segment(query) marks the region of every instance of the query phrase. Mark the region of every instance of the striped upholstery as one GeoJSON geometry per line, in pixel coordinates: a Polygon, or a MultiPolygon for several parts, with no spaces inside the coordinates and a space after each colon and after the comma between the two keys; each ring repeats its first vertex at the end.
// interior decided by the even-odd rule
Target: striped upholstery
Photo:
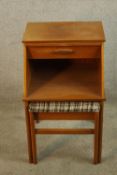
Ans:
{"type": "Polygon", "coordinates": [[[73,102],[69,101],[71,102],[31,102],[29,105],[29,111],[32,112],[99,112],[100,110],[100,104],[97,102],[73,102]]]}

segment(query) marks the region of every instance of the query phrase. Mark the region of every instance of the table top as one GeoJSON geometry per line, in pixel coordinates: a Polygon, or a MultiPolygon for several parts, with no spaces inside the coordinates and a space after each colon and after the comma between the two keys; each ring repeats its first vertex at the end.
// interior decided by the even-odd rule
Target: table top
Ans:
{"type": "Polygon", "coordinates": [[[72,42],[70,41],[75,42],[101,42],[105,41],[105,37],[103,28],[102,23],[101,21],[88,21],[86,22],[29,22],[26,27],[26,29],[24,33],[23,40],[24,43],[31,42],[72,42]]]}

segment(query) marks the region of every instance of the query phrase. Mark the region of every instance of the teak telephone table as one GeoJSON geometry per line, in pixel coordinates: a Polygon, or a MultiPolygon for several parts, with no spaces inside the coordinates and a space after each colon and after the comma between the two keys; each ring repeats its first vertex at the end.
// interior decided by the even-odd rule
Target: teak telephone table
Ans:
{"type": "Polygon", "coordinates": [[[37,163],[36,152],[36,134],[94,134],[94,164],[101,162],[102,138],[103,112],[103,104],[105,99],[104,92],[104,44],[105,38],[102,23],[98,21],[96,22],[50,22],[28,23],[23,37],[24,51],[24,98],[26,118],[28,143],[29,157],[29,163],[37,163]],[[51,128],[53,129],[41,128],[39,129],[35,127],[35,123],[41,120],[94,120],[94,129],[90,128],[74,129],[60,129],[51,128]]]}

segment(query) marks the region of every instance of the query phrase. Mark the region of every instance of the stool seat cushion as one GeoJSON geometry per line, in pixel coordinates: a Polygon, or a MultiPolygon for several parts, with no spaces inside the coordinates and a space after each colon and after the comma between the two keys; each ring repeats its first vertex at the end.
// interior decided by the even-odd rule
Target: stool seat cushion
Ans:
{"type": "Polygon", "coordinates": [[[100,110],[100,103],[96,102],[80,102],[76,101],[76,102],[69,101],[65,102],[66,101],[62,102],[58,102],[58,101],[56,102],[31,102],[29,105],[29,111],[32,112],[99,112],[100,110]]]}

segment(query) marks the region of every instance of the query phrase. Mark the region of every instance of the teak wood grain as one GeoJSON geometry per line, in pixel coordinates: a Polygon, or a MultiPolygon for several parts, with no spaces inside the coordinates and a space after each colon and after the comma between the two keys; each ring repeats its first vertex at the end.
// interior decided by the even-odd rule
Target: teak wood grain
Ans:
{"type": "Polygon", "coordinates": [[[30,163],[37,163],[36,150],[36,134],[94,134],[94,158],[93,162],[96,164],[101,162],[102,140],[103,114],[103,101],[105,100],[104,89],[104,45],[105,37],[103,27],[100,21],[86,22],[37,22],[33,23],[33,22],[27,24],[26,29],[23,36],[24,52],[24,97],[26,117],[29,158],[30,163]],[[81,113],[35,113],[35,114],[28,111],[28,107],[29,103],[35,101],[99,101],[101,108],[100,113],[87,113],[89,112],[81,113]],[[35,128],[35,122],[40,121],[43,120],[94,120],[94,128],[70,129],[63,129],[54,128],[50,129],[44,128],[35,128]]]}
{"type": "MultiPolygon", "coordinates": [[[[104,94],[103,79],[103,73],[102,69],[103,69],[102,52],[102,44],[105,39],[102,24],[101,22],[56,22],[48,22],[46,23],[28,23],[26,30],[24,34],[23,41],[25,46],[25,50],[26,54],[24,56],[24,74],[25,72],[24,79],[24,100],[66,100],[75,100],[75,98],[81,100],[105,100],[104,94]],[[90,71],[90,65],[89,70],[84,68],[83,71],[75,73],[73,70],[73,77],[77,75],[78,83],[75,84],[75,81],[70,81],[70,77],[68,71],[64,71],[60,82],[60,78],[54,80],[48,84],[44,78],[46,74],[45,72],[38,72],[34,73],[33,69],[36,69],[31,64],[28,58],[35,59],[67,59],[84,59],[88,60],[93,58],[95,64],[98,57],[100,64],[98,67],[99,71],[95,70],[90,71]],[[58,98],[59,88],[60,88],[59,83],[61,84],[62,93],[65,93],[62,99],[62,94],[58,98]],[[45,81],[45,86],[40,87],[40,81],[45,81]],[[62,84],[62,77],[64,77],[65,83],[66,81],[66,86],[62,84]],[[48,42],[52,44],[52,46],[48,46],[48,42]],[[43,46],[43,41],[47,46],[43,46]],[[62,35],[66,32],[66,36],[62,35]],[[86,79],[89,79],[89,83],[88,83],[86,79]],[[74,95],[68,95],[70,91],[70,93],[74,95]],[[56,32],[51,33],[53,30],[56,32]],[[97,81],[97,76],[99,77],[97,81]],[[69,77],[69,81],[67,80],[69,77]],[[40,73],[42,76],[41,78],[40,73]],[[71,86],[68,85],[71,84],[71,86]],[[39,80],[38,78],[39,75],[39,80]]],[[[50,70],[46,70],[47,74],[49,74],[51,74],[50,70]]],[[[68,69],[71,71],[72,75],[72,70],[68,69]]],[[[88,68],[88,63],[87,66],[88,68]]]]}
{"type": "Polygon", "coordinates": [[[71,41],[77,42],[75,41],[83,42],[90,41],[88,42],[99,41],[97,42],[101,41],[101,42],[105,41],[104,31],[103,30],[102,23],[99,21],[95,22],[52,22],[28,23],[23,37],[23,41],[24,43],[29,42],[73,42],[71,41]]]}
{"type": "Polygon", "coordinates": [[[40,58],[47,59],[55,59],[59,58],[57,59],[65,58],[63,59],[67,58],[65,59],[71,58],[69,59],[74,58],[79,59],[83,58],[87,59],[88,58],[96,59],[94,58],[100,58],[100,47],[98,46],[75,46],[77,47],[73,46],[55,46],[51,47],[47,46],[43,47],[39,46],[35,47],[37,46],[31,46],[33,47],[29,47],[28,50],[29,58],[32,59],[42,59],[40,58]]]}
{"type": "Polygon", "coordinates": [[[52,128],[52,129],[41,128],[39,129],[35,129],[35,134],[94,134],[94,129],[87,128],[83,129],[65,129],[61,128],[61,129],[52,128]]]}
{"type": "Polygon", "coordinates": [[[35,117],[36,121],[38,119],[39,121],[44,120],[93,120],[95,115],[96,115],[96,113],[88,112],[89,113],[85,112],[78,112],[80,113],[76,112],[72,113],[73,112],[58,112],[60,113],[56,112],[52,113],[54,112],[45,113],[47,112],[42,112],[40,113],[36,113],[35,117]]]}
{"type": "Polygon", "coordinates": [[[101,93],[100,80],[98,74],[99,69],[98,68],[98,63],[95,63],[99,60],[95,60],[95,62],[91,62],[85,63],[85,61],[80,62],[76,60],[77,61],[62,60],[58,61],[54,60],[54,61],[50,60],[46,61],[39,60],[35,60],[35,62],[30,62],[32,66],[32,71],[31,75],[32,77],[28,91],[28,99],[33,100],[39,100],[41,101],[46,100],[44,101],[53,100],[57,100],[61,101],[65,100],[69,100],[90,99],[100,99],[101,97],[101,93]]]}

